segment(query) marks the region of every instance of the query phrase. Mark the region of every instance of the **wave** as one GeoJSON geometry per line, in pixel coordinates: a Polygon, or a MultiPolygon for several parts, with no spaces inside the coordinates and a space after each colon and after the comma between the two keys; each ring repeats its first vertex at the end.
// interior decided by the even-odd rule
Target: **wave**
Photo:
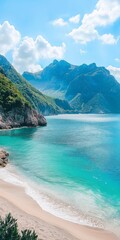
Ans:
{"type": "Polygon", "coordinates": [[[60,114],[62,115],[48,116],[47,115],[47,119],[62,119],[71,120],[83,122],[113,122],[120,121],[120,115],[118,114],[119,115],[103,114],[60,114]]]}
{"type": "Polygon", "coordinates": [[[9,165],[5,168],[0,170],[0,179],[17,186],[23,187],[27,195],[28,195],[37,202],[42,209],[56,216],[69,221],[80,224],[93,227],[101,228],[112,231],[120,235],[119,225],[120,223],[120,218],[115,217],[116,215],[116,211],[112,206],[108,205],[105,202],[100,195],[96,195],[91,191],[86,191],[81,187],[80,189],[73,193],[74,194],[74,198],[78,201],[81,206],[79,210],[77,207],[78,203],[76,204],[71,202],[66,199],[62,199],[61,195],[55,192],[56,191],[49,190],[43,186],[28,179],[19,172],[14,166],[9,165]],[[96,201],[96,197],[99,203],[98,206],[96,202],[96,201]]]}

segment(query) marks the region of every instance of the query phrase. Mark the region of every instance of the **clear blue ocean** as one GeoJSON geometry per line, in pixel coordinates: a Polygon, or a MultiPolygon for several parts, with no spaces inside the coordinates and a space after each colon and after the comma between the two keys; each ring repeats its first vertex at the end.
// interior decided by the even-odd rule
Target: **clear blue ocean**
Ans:
{"type": "Polygon", "coordinates": [[[46,127],[32,128],[26,128],[10,130],[0,131],[0,146],[6,148],[10,153],[10,160],[11,166],[9,166],[5,169],[1,169],[0,177],[7,181],[12,182],[15,184],[24,186],[27,194],[33,197],[39,204],[42,208],[58,216],[69,220],[75,222],[91,226],[100,227],[107,229],[110,229],[119,234],[120,218],[120,115],[82,115],[62,115],[47,117],[48,124],[46,127]]]}

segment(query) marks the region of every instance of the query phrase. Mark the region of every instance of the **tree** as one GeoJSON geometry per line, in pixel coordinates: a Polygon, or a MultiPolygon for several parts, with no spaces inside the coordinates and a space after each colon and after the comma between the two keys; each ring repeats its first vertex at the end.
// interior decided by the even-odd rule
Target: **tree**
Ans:
{"type": "Polygon", "coordinates": [[[38,237],[35,232],[36,231],[27,230],[27,229],[23,231],[22,230],[20,234],[18,230],[17,220],[12,217],[10,213],[5,217],[4,221],[0,216],[0,240],[37,240],[38,238],[38,237]]]}
{"type": "Polygon", "coordinates": [[[27,239],[32,240],[37,240],[37,236],[38,237],[35,232],[34,230],[33,232],[30,230],[24,230],[23,232],[22,230],[21,240],[29,240],[27,239]]]}

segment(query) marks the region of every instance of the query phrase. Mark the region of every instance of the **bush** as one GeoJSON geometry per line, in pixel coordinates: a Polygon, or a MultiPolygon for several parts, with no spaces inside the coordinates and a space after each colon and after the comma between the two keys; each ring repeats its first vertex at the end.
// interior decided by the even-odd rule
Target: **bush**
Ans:
{"type": "Polygon", "coordinates": [[[19,233],[18,229],[17,220],[12,217],[10,213],[5,217],[4,221],[0,216],[0,240],[37,240],[38,238],[38,237],[35,232],[36,231],[26,230],[20,232],[22,233],[19,233]]]}

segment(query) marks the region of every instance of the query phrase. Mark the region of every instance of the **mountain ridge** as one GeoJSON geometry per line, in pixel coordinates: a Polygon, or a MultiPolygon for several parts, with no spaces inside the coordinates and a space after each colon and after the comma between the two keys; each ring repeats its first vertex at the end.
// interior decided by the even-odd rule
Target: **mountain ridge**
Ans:
{"type": "Polygon", "coordinates": [[[49,95],[53,94],[53,96],[57,93],[59,97],[68,101],[70,106],[81,113],[120,113],[120,85],[114,77],[110,73],[105,67],[99,67],[94,63],[88,65],[84,64],[77,66],[70,64],[63,60],[60,61],[54,60],[51,64],[46,67],[40,72],[34,74],[26,72],[22,74],[29,82],[38,88],[44,93],[46,93],[49,95]]]}
{"type": "Polygon", "coordinates": [[[67,101],[65,99],[64,101],[60,100],[59,102],[55,99],[47,96],[41,93],[40,91],[36,89],[18,73],[15,69],[4,56],[0,55],[0,65],[4,72],[4,73],[8,79],[9,79],[15,84],[17,88],[22,94],[26,99],[28,101],[29,101],[33,108],[39,112],[45,115],[48,115],[62,113],[68,112],[73,110],[72,109],[67,101]],[[65,110],[64,108],[65,105],[65,110]],[[58,103],[57,105],[57,101],[58,103]]]}

